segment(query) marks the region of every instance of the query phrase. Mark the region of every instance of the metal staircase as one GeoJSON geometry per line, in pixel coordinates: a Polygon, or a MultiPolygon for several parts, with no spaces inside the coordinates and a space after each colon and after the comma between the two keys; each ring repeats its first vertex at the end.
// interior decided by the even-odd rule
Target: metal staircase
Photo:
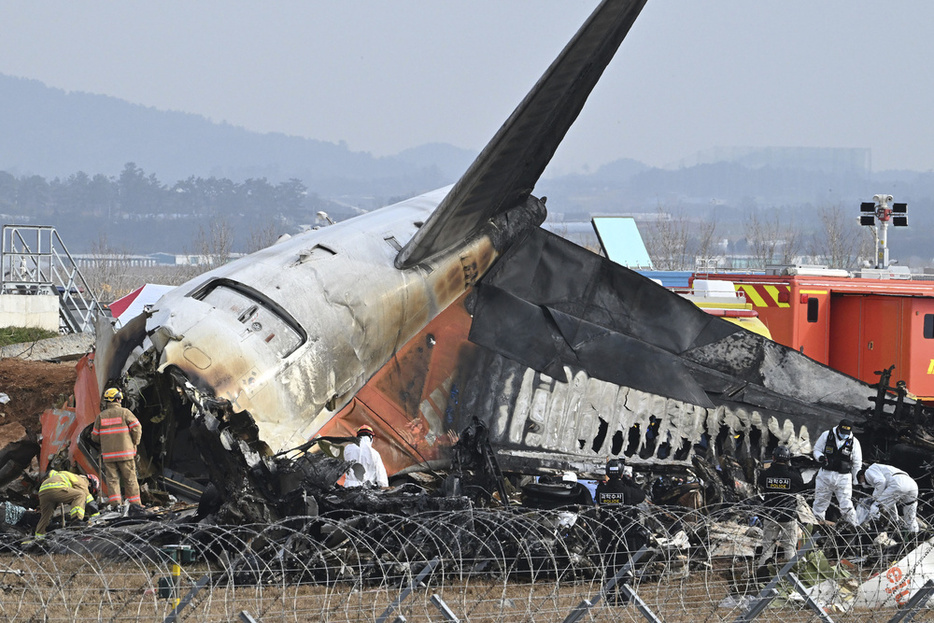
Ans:
{"type": "Polygon", "coordinates": [[[104,311],[54,227],[26,225],[4,225],[2,231],[2,247],[0,251],[0,265],[2,269],[0,276],[0,293],[24,295],[53,294],[59,296],[59,329],[61,333],[93,332],[95,317],[104,311]]]}

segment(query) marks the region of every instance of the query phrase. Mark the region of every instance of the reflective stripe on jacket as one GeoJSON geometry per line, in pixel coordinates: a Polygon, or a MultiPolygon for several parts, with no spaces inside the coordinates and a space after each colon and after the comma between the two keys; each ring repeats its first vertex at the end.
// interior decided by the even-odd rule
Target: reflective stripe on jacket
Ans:
{"type": "Polygon", "coordinates": [[[39,493],[55,489],[76,488],[88,492],[86,496],[86,501],[90,502],[95,499],[89,492],[89,484],[87,478],[67,471],[51,470],[48,476],[41,484],[39,488],[39,493]]]}
{"type": "Polygon", "coordinates": [[[110,405],[97,416],[91,432],[92,438],[99,439],[101,447],[101,457],[104,462],[114,462],[132,459],[136,456],[136,447],[140,441],[142,432],[141,425],[131,411],[118,405],[110,405]]]}

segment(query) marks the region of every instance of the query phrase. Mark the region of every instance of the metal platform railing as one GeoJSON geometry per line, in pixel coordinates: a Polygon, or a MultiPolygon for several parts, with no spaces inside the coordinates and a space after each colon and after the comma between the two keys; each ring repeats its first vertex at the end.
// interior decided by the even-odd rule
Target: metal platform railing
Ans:
{"type": "Polygon", "coordinates": [[[55,228],[50,226],[22,225],[4,225],[2,231],[2,247],[0,251],[0,293],[28,295],[53,294],[59,297],[59,328],[62,333],[92,332],[95,316],[103,311],[101,306],[55,228]]]}

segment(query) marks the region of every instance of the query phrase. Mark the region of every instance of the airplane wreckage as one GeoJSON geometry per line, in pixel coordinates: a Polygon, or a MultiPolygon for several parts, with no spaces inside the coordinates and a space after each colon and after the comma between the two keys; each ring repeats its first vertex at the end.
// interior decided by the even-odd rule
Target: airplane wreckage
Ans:
{"type": "Polygon", "coordinates": [[[332,450],[364,423],[373,427],[389,474],[400,480],[458,474],[448,490],[499,492],[504,502],[503,474],[545,475],[571,469],[584,476],[602,475],[607,458],[625,458],[642,474],[692,474],[715,481],[730,458],[739,478],[780,443],[806,462],[814,438],[846,416],[868,433],[866,457],[904,465],[919,477],[928,471],[931,414],[883,378],[876,388],[837,372],[797,352],[710,315],[652,281],[542,229],[546,201],[531,194],[537,180],[641,10],[645,0],[607,0],[598,7],[456,184],[337,224],[298,235],[202,275],[164,295],[148,310],[115,332],[107,319],[99,319],[96,351],[80,363],[74,410],[55,410],[44,420],[41,467],[77,462],[85,471],[96,471],[97,456],[86,435],[105,387],[120,386],[143,427],[141,476],[161,489],[198,493],[211,482],[225,522],[262,521],[349,503],[329,503],[326,494],[347,467],[332,450]]]}

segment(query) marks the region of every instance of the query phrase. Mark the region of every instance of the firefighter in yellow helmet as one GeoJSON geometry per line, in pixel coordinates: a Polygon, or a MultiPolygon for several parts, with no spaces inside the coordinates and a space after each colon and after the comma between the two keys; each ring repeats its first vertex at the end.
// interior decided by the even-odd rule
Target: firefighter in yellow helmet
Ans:
{"type": "Polygon", "coordinates": [[[105,501],[111,505],[118,505],[122,503],[124,493],[126,501],[130,504],[141,505],[140,491],[137,478],[135,458],[143,430],[138,420],[130,410],[121,406],[123,395],[117,388],[109,388],[104,392],[103,399],[105,406],[102,412],[97,416],[91,432],[92,439],[99,440],[103,465],[103,474],[109,494],[105,501]]]}
{"type": "Polygon", "coordinates": [[[99,490],[99,481],[95,475],[84,476],[65,471],[51,470],[45,480],[41,483],[38,494],[40,509],[40,517],[36,530],[36,538],[43,538],[50,522],[54,510],[61,504],[66,506],[66,513],[68,517],[79,521],[85,519],[85,505],[94,500],[94,496],[99,490]]]}

